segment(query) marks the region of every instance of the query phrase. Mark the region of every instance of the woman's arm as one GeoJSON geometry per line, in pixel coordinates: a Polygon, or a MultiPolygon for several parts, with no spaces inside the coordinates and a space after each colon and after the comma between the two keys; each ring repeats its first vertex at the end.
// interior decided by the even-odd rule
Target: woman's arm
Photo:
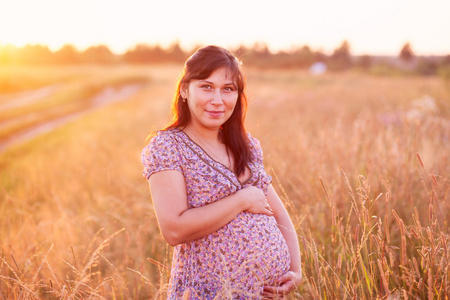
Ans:
{"type": "Polygon", "coordinates": [[[169,170],[155,173],[149,178],[149,182],[153,203],[156,213],[161,231],[167,242],[172,246],[197,239],[205,236],[219,229],[228,223],[240,213],[244,211],[269,215],[273,214],[268,206],[266,198],[261,190],[255,187],[247,187],[231,195],[207,205],[196,208],[189,208],[187,204],[187,198],[185,181],[183,176],[179,171],[169,170]]]}
{"type": "Polygon", "coordinates": [[[268,189],[268,194],[267,196],[268,202],[272,209],[280,230],[285,238],[289,251],[291,259],[290,271],[277,279],[278,286],[265,286],[263,296],[267,299],[271,299],[277,296],[286,295],[296,288],[302,278],[301,261],[298,238],[293,224],[287,211],[272,185],[270,185],[268,189]]]}

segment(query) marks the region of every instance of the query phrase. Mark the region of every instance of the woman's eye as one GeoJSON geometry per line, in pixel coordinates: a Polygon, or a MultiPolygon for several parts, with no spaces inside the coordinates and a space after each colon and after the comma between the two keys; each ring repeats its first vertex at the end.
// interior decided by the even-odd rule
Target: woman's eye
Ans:
{"type": "Polygon", "coordinates": [[[209,85],[202,85],[201,88],[204,89],[209,89],[207,90],[211,89],[211,86],[209,85]]]}
{"type": "Polygon", "coordinates": [[[228,92],[231,92],[235,90],[234,87],[225,87],[224,90],[228,92]]]}

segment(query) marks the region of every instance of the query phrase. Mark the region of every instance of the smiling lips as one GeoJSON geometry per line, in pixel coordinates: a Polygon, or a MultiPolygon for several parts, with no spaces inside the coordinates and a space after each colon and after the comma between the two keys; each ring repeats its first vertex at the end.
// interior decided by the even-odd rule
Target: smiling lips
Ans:
{"type": "Polygon", "coordinates": [[[215,117],[219,117],[223,115],[224,113],[224,111],[212,111],[206,110],[206,111],[210,116],[215,117]]]}

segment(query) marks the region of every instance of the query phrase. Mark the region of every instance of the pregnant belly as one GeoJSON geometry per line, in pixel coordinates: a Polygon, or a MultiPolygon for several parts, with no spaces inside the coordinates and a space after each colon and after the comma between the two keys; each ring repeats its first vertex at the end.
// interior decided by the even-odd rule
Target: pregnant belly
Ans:
{"type": "Polygon", "coordinates": [[[274,280],[289,270],[290,264],[290,258],[287,245],[283,236],[280,231],[274,218],[265,215],[257,214],[252,214],[244,212],[238,215],[235,219],[222,229],[224,234],[227,238],[228,249],[225,253],[229,252],[228,258],[233,267],[229,269],[235,269],[235,272],[246,274],[256,280],[262,281],[266,284],[272,284],[274,280]]]}
{"type": "Polygon", "coordinates": [[[186,288],[191,287],[198,294],[199,298],[212,299],[217,295],[229,295],[224,298],[230,298],[229,294],[231,290],[234,299],[259,299],[263,291],[264,285],[272,285],[277,278],[287,272],[290,266],[290,258],[288,248],[283,236],[280,231],[274,218],[269,216],[246,213],[240,214],[226,226],[211,234],[193,242],[179,245],[175,248],[171,277],[170,294],[175,294],[174,299],[181,298],[186,288]]]}

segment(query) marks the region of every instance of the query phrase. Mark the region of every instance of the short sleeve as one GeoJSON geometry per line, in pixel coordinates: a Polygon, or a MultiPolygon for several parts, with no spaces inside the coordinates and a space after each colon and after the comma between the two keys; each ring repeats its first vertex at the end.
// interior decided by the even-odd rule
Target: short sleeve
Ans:
{"type": "Polygon", "coordinates": [[[169,132],[159,131],[155,137],[153,137],[149,144],[142,150],[141,157],[144,168],[143,171],[143,177],[148,180],[152,174],[158,172],[166,170],[177,170],[182,172],[182,165],[181,156],[178,150],[176,141],[173,137],[169,132]]]}
{"type": "Polygon", "coordinates": [[[256,164],[263,165],[263,153],[259,140],[251,136],[250,133],[247,133],[247,134],[249,141],[249,146],[252,157],[252,159],[256,164]]]}
{"type": "Polygon", "coordinates": [[[249,147],[251,152],[252,158],[253,163],[257,166],[260,176],[259,177],[258,186],[262,188],[265,194],[267,194],[267,190],[268,186],[272,183],[272,178],[265,170],[263,162],[263,153],[259,140],[253,137],[249,134],[246,135],[248,135],[249,143],[249,147]]]}

